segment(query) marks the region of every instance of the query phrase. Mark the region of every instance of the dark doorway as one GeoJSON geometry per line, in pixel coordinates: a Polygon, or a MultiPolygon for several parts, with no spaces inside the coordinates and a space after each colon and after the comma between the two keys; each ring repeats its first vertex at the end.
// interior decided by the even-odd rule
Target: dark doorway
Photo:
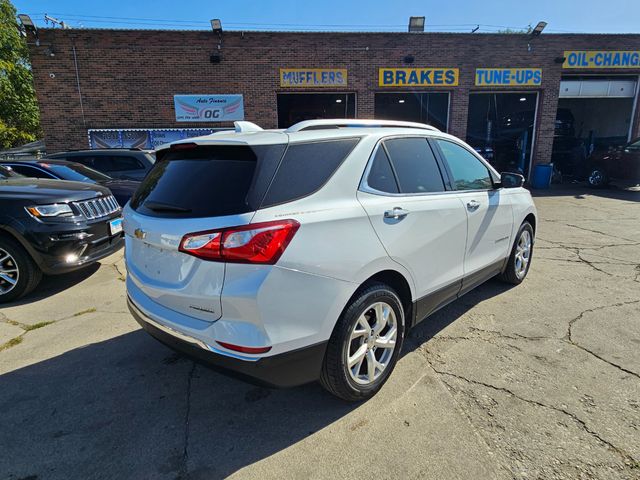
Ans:
{"type": "Polygon", "coordinates": [[[397,93],[375,93],[375,118],[387,120],[400,120],[417,122],[429,124],[443,131],[447,131],[448,121],[449,97],[449,93],[427,93],[413,92],[397,93]]]}
{"type": "Polygon", "coordinates": [[[315,119],[346,118],[355,118],[355,93],[288,93],[277,95],[278,123],[278,128],[287,128],[292,125],[301,121],[315,119]]]}
{"type": "Polygon", "coordinates": [[[499,171],[508,171],[520,173],[526,177],[529,172],[533,135],[537,104],[537,93],[472,93],[469,99],[467,134],[466,141],[494,166],[499,171]]]}
{"type": "Polygon", "coordinates": [[[634,98],[560,98],[558,104],[558,108],[555,122],[554,139],[552,155],[552,161],[557,169],[564,175],[575,177],[581,177],[585,174],[586,160],[591,154],[607,151],[627,144],[633,109],[634,98]]]}

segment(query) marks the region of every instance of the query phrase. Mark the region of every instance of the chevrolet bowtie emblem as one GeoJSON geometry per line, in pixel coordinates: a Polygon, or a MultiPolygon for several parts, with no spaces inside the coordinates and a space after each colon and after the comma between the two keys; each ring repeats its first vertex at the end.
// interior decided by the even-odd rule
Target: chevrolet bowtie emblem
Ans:
{"type": "Polygon", "coordinates": [[[144,239],[146,236],[146,232],[139,228],[136,228],[134,231],[134,236],[138,239],[144,239]]]}

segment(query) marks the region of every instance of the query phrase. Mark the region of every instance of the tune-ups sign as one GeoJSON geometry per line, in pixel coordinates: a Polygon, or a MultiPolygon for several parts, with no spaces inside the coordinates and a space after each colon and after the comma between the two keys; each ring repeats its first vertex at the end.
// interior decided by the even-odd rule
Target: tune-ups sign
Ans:
{"type": "Polygon", "coordinates": [[[174,101],[176,121],[181,122],[216,122],[244,120],[243,95],[174,95],[174,101]]]}
{"type": "Polygon", "coordinates": [[[476,86],[537,86],[541,85],[542,77],[542,70],[538,68],[476,68],[475,83],[476,86]]]}

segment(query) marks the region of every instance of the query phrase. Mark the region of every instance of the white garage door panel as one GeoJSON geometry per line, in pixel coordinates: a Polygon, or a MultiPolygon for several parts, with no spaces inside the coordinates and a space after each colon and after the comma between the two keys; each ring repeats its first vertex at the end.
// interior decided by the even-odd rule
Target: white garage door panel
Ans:
{"type": "Polygon", "coordinates": [[[636,92],[637,82],[633,80],[561,80],[559,98],[577,98],[581,97],[596,98],[605,98],[609,97],[624,98],[633,98],[636,92]]]}

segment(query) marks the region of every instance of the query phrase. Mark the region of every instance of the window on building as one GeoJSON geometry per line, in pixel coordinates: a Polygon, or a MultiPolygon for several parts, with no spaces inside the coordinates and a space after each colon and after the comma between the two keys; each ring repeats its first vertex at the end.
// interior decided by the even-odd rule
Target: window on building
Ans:
{"type": "Polygon", "coordinates": [[[356,118],[355,106],[356,98],[355,93],[283,93],[277,95],[278,128],[286,128],[303,120],[341,118],[356,118]]]}
{"type": "Polygon", "coordinates": [[[536,114],[537,93],[472,93],[469,97],[469,103],[466,141],[499,171],[507,171],[519,173],[528,176],[536,114]]]}
{"type": "Polygon", "coordinates": [[[397,93],[375,93],[375,118],[379,119],[411,121],[429,124],[443,131],[447,131],[449,103],[449,93],[423,93],[417,92],[397,93]]]}

